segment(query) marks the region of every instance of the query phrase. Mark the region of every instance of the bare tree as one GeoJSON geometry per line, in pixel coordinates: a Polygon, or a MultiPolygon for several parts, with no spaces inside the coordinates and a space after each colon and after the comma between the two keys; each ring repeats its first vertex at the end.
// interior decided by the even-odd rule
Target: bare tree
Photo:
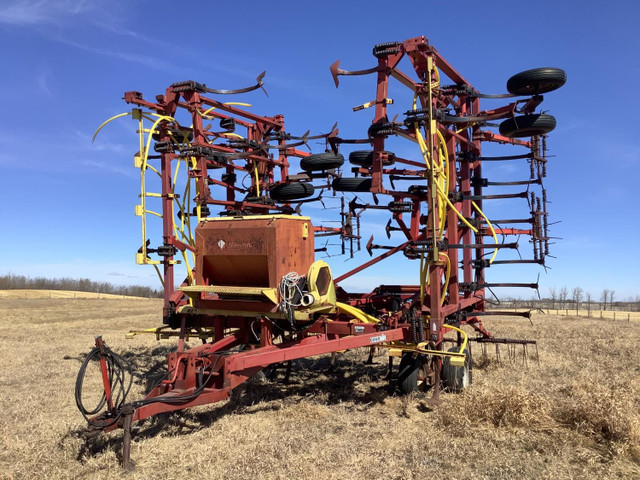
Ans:
{"type": "Polygon", "coordinates": [[[612,309],[615,295],[615,291],[613,290],[609,290],[609,305],[610,309],[612,309]]]}
{"type": "Polygon", "coordinates": [[[608,301],[610,291],[607,289],[603,289],[601,296],[602,308],[604,310],[606,310],[607,303],[607,299],[608,301]]]}
{"type": "Polygon", "coordinates": [[[552,303],[551,307],[552,309],[556,309],[556,307],[557,295],[558,295],[555,287],[551,287],[549,290],[552,303]]]}
{"type": "Polygon", "coordinates": [[[576,287],[573,289],[572,296],[574,303],[575,301],[576,310],[576,314],[578,314],[579,307],[583,296],[583,289],[580,287],[576,287]]]}
{"type": "Polygon", "coordinates": [[[559,293],[559,297],[563,306],[563,308],[566,308],[566,301],[568,297],[568,290],[566,286],[564,286],[560,289],[559,293]]]}

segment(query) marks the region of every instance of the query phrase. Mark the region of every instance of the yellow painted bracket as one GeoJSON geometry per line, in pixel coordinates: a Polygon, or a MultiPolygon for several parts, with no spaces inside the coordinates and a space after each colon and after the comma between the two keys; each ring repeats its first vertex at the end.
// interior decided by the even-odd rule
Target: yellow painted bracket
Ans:
{"type": "MultiPolygon", "coordinates": [[[[450,358],[450,364],[457,367],[463,367],[465,362],[466,357],[465,353],[426,349],[419,346],[425,344],[420,344],[415,346],[397,347],[388,348],[388,355],[391,356],[401,357],[403,352],[409,351],[410,352],[417,352],[417,353],[450,358]]],[[[385,345],[376,345],[381,347],[385,347],[385,345]]]]}
{"type": "Polygon", "coordinates": [[[231,296],[258,296],[262,295],[275,304],[278,304],[277,295],[277,289],[273,288],[257,287],[225,286],[194,285],[181,287],[178,290],[183,292],[191,298],[195,299],[199,298],[200,293],[213,293],[231,296]]]}

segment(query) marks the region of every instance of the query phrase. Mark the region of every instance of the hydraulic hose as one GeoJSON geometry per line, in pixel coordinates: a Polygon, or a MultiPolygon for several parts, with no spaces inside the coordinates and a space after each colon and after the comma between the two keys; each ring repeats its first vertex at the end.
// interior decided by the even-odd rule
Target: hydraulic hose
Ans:
{"type": "MultiPolygon", "coordinates": [[[[99,347],[94,347],[87,356],[81,366],[76,380],[75,391],[75,398],[77,407],[89,424],[94,424],[89,417],[97,414],[104,408],[107,401],[106,392],[103,391],[103,395],[97,405],[93,409],[89,409],[83,404],[82,397],[83,385],[87,368],[91,361],[98,360],[101,355],[106,362],[109,383],[112,394],[114,411],[120,412],[131,387],[133,378],[130,366],[123,358],[116,354],[104,344],[102,355],[99,347]],[[126,380],[127,375],[129,377],[128,384],[126,380]]],[[[115,424],[121,416],[119,412],[111,424],[107,425],[100,424],[103,428],[115,424]]]]}

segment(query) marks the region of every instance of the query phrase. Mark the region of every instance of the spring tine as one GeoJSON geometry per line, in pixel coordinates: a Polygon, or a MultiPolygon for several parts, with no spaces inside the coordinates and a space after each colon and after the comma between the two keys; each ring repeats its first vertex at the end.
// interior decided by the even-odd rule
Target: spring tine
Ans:
{"type": "Polygon", "coordinates": [[[330,71],[335,84],[337,89],[339,85],[339,75],[364,75],[377,72],[378,66],[373,67],[368,69],[356,70],[351,71],[345,70],[339,68],[340,63],[339,59],[330,66],[330,71]]]}

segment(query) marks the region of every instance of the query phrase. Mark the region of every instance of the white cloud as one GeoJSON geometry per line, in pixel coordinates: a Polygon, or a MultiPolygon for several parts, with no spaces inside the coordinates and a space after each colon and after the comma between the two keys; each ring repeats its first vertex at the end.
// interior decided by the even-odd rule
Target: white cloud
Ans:
{"type": "Polygon", "coordinates": [[[0,8],[0,23],[10,24],[20,26],[54,23],[63,18],[80,14],[92,10],[94,6],[91,1],[87,0],[17,0],[8,5],[0,8]]]}
{"type": "Polygon", "coordinates": [[[112,50],[100,48],[92,47],[88,45],[59,37],[54,39],[60,42],[91,53],[116,58],[134,63],[138,63],[151,68],[162,70],[174,70],[176,67],[170,63],[157,57],[141,54],[126,52],[112,50]]]}

